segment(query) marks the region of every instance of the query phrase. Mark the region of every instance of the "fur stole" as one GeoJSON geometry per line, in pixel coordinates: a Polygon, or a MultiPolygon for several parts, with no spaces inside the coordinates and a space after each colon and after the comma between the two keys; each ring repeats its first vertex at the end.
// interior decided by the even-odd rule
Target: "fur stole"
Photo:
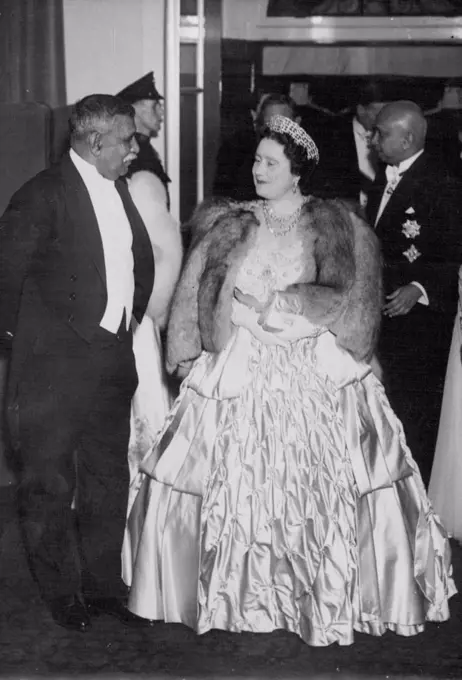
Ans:
{"type": "MultiPolygon", "coordinates": [[[[312,322],[327,326],[336,335],[338,344],[352,353],[357,360],[369,359],[373,354],[380,322],[382,299],[380,253],[377,239],[370,228],[342,202],[313,199],[306,203],[302,211],[301,220],[305,267],[299,283],[293,284],[279,294],[285,309],[303,314],[312,322]]],[[[202,223],[198,227],[173,299],[167,337],[167,368],[171,372],[197,358],[203,349],[212,352],[219,352],[224,348],[232,333],[231,315],[233,295],[238,271],[247,253],[254,243],[259,223],[252,204],[236,204],[209,201],[199,206],[192,220],[193,224],[202,223]]]]}

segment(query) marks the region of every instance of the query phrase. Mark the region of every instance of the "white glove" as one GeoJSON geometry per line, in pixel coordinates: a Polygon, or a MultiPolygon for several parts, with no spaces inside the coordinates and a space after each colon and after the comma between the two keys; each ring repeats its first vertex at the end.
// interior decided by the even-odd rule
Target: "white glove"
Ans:
{"type": "Polygon", "coordinates": [[[246,328],[252,335],[264,344],[269,345],[275,345],[286,346],[289,344],[287,340],[272,332],[268,332],[258,323],[259,313],[253,308],[251,308],[234,299],[231,320],[234,325],[246,328]]]}
{"type": "Polygon", "coordinates": [[[305,317],[297,313],[281,311],[277,310],[277,295],[266,310],[262,311],[259,317],[259,323],[264,330],[275,333],[279,338],[290,342],[294,342],[306,337],[316,337],[326,330],[324,327],[312,323],[305,317]]]}

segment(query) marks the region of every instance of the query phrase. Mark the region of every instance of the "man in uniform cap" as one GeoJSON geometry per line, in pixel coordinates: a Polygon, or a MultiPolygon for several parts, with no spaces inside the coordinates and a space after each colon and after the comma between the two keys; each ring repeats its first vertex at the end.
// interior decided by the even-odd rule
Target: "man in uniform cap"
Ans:
{"type": "Polygon", "coordinates": [[[161,186],[158,190],[169,208],[168,184],[170,180],[163,167],[159,156],[149,141],[158,135],[163,121],[163,97],[156,88],[153,71],[151,71],[119,92],[117,96],[133,106],[135,113],[136,137],[140,149],[137,160],[131,164],[127,177],[129,179],[136,173],[140,171],[147,171],[152,173],[160,180],[161,186]]]}

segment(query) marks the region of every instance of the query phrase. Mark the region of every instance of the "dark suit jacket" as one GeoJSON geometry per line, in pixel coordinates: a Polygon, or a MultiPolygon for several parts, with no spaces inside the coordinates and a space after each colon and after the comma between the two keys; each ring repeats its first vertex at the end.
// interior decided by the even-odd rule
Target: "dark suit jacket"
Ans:
{"type": "Polygon", "coordinates": [[[331,134],[325,138],[319,166],[315,178],[317,193],[325,197],[338,197],[358,201],[361,189],[368,194],[372,183],[360,172],[353,128],[353,116],[347,116],[336,120],[331,129],[331,134]]]}
{"type": "Polygon", "coordinates": [[[427,116],[428,128],[426,142],[426,151],[440,164],[444,164],[449,174],[460,179],[462,178],[462,160],[460,156],[462,150],[462,146],[458,136],[458,127],[460,127],[460,112],[456,112],[449,110],[443,110],[427,116]]]}
{"type": "MultiPolygon", "coordinates": [[[[67,154],[60,163],[36,175],[15,194],[0,221],[0,337],[6,345],[13,335],[10,383],[19,379],[24,360],[37,343],[53,341],[53,334],[60,337],[67,332],[90,344],[103,316],[107,301],[106,279],[103,246],[94,210],[85,183],[67,154]]],[[[122,199],[133,233],[133,242],[135,289],[133,312],[138,322],[142,319],[152,290],[154,278],[154,264],[151,245],[145,226],[129,195],[127,186],[121,179],[116,184],[122,199]]]]}

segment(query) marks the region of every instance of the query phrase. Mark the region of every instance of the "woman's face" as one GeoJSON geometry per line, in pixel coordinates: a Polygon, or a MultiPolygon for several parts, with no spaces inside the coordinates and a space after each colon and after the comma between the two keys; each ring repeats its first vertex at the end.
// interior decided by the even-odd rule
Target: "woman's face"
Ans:
{"type": "Polygon", "coordinates": [[[253,167],[253,177],[257,195],[265,199],[279,199],[292,190],[294,178],[290,168],[290,162],[285,154],[282,146],[277,142],[271,139],[264,138],[260,142],[256,151],[253,167]]]}

